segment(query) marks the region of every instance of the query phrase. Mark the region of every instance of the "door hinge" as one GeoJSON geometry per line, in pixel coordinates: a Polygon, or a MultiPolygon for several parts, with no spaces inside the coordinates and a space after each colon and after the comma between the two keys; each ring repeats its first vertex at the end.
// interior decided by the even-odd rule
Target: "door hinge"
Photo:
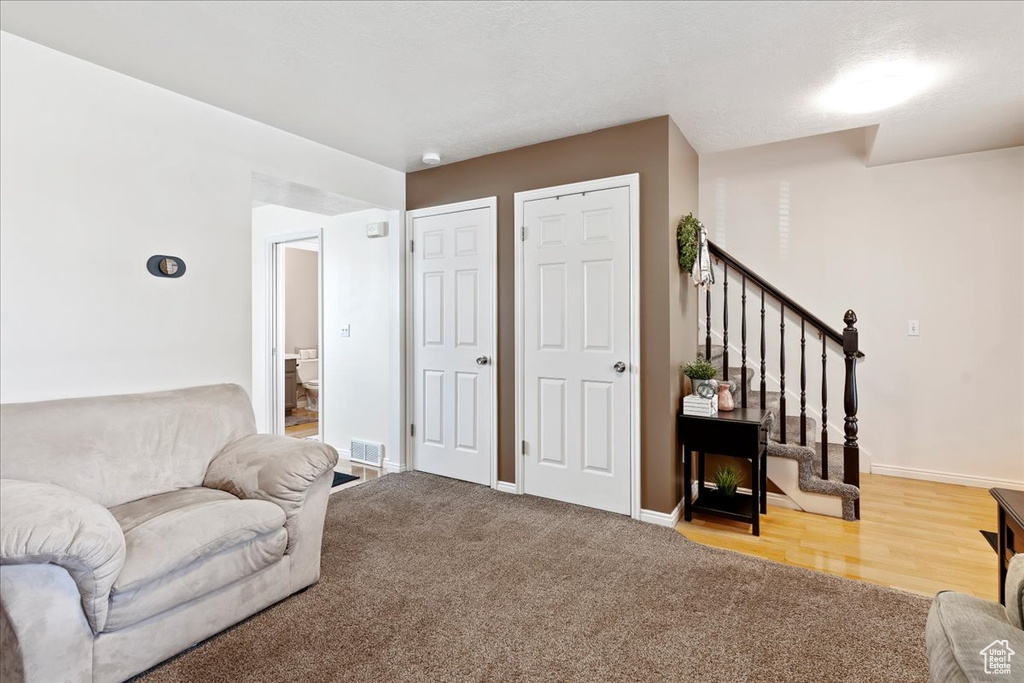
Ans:
{"type": "Polygon", "coordinates": [[[416,425],[412,424],[410,426],[410,436],[414,437],[415,435],[415,426],[416,425]]]}
{"type": "Polygon", "coordinates": [[[521,230],[521,240],[525,242],[526,236],[526,227],[522,225],[521,230]]]}
{"type": "Polygon", "coordinates": [[[524,457],[527,453],[527,443],[524,439],[521,443],[521,452],[524,457]]]}
{"type": "Polygon", "coordinates": [[[414,253],[414,241],[412,240],[410,240],[409,245],[410,253],[414,253]]]}

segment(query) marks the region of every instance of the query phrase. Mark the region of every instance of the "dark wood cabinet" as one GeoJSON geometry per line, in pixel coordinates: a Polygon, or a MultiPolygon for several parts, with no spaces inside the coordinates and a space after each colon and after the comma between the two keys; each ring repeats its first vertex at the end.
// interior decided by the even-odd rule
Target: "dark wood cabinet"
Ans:
{"type": "Polygon", "coordinates": [[[1006,575],[1010,561],[1018,553],[1024,552],[1024,492],[1007,489],[993,488],[990,493],[998,503],[998,546],[999,590],[1000,602],[1005,605],[1005,583],[1006,575]]]}
{"type": "Polygon", "coordinates": [[[759,536],[759,514],[766,514],[766,469],[768,422],[768,412],[751,408],[738,408],[731,412],[720,412],[712,416],[697,416],[680,413],[677,418],[677,431],[683,446],[684,492],[684,520],[690,522],[695,511],[751,523],[753,536],[759,536]],[[751,494],[737,492],[729,497],[705,486],[705,453],[733,456],[750,460],[751,494]],[[693,456],[697,452],[697,497],[694,501],[691,483],[693,456]]]}
{"type": "Polygon", "coordinates": [[[284,406],[286,414],[290,414],[296,405],[297,381],[297,363],[296,359],[285,359],[284,384],[284,406]]]}

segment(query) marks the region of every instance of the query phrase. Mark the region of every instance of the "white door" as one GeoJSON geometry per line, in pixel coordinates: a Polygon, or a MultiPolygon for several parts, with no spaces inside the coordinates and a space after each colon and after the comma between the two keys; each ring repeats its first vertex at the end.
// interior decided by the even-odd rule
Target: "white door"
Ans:
{"type": "Polygon", "coordinates": [[[494,321],[494,203],[487,207],[422,215],[412,211],[410,236],[413,241],[413,343],[412,360],[413,422],[412,449],[414,469],[491,486],[493,457],[494,321]]]}
{"type": "Polygon", "coordinates": [[[631,514],[630,393],[632,370],[630,349],[630,211],[628,186],[524,202],[523,279],[523,367],[524,492],[625,514],[631,514]]]}

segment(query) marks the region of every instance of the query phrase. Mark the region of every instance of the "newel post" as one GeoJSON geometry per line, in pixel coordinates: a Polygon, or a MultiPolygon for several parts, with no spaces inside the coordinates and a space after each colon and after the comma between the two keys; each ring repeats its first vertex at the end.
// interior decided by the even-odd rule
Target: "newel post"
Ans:
{"type": "MultiPolygon", "coordinates": [[[[856,378],[856,366],[859,349],[858,331],[855,326],[857,316],[853,310],[848,310],[844,316],[845,327],[843,331],[843,348],[845,360],[845,378],[844,401],[845,414],[844,423],[845,438],[844,447],[844,482],[859,487],[859,455],[857,410],[858,412],[858,398],[856,378]]],[[[860,499],[855,501],[855,513],[858,520],[860,517],[860,499]]]]}

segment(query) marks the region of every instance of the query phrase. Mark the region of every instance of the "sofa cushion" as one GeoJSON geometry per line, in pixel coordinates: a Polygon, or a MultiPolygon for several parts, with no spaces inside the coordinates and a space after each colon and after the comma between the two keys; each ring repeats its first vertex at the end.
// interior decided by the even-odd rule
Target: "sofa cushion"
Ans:
{"type": "Polygon", "coordinates": [[[210,462],[226,445],[256,432],[254,415],[246,392],[238,385],[216,385],[142,394],[80,398],[0,406],[0,453],[0,477],[55,484],[79,493],[107,508],[143,497],[187,487],[201,486],[210,462]]]}
{"type": "Polygon", "coordinates": [[[124,531],[126,551],[124,566],[113,586],[112,594],[136,590],[198,560],[208,558],[222,551],[283,528],[286,516],[280,506],[266,501],[239,499],[225,492],[195,487],[160,494],[115,507],[110,510],[124,531]]]}
{"type": "Polygon", "coordinates": [[[281,560],[284,555],[288,534],[283,527],[257,536],[248,541],[230,547],[210,556],[200,559],[131,590],[112,592],[105,632],[111,632],[128,627],[245,579],[281,560]]]}
{"type": "Polygon", "coordinates": [[[998,641],[1007,641],[1005,646],[1017,653],[1024,653],[1024,631],[1016,628],[1007,620],[1004,608],[998,604],[955,592],[941,592],[936,596],[929,613],[926,626],[926,644],[929,663],[930,679],[933,683],[949,683],[984,679],[985,659],[981,651],[998,641]]]}

